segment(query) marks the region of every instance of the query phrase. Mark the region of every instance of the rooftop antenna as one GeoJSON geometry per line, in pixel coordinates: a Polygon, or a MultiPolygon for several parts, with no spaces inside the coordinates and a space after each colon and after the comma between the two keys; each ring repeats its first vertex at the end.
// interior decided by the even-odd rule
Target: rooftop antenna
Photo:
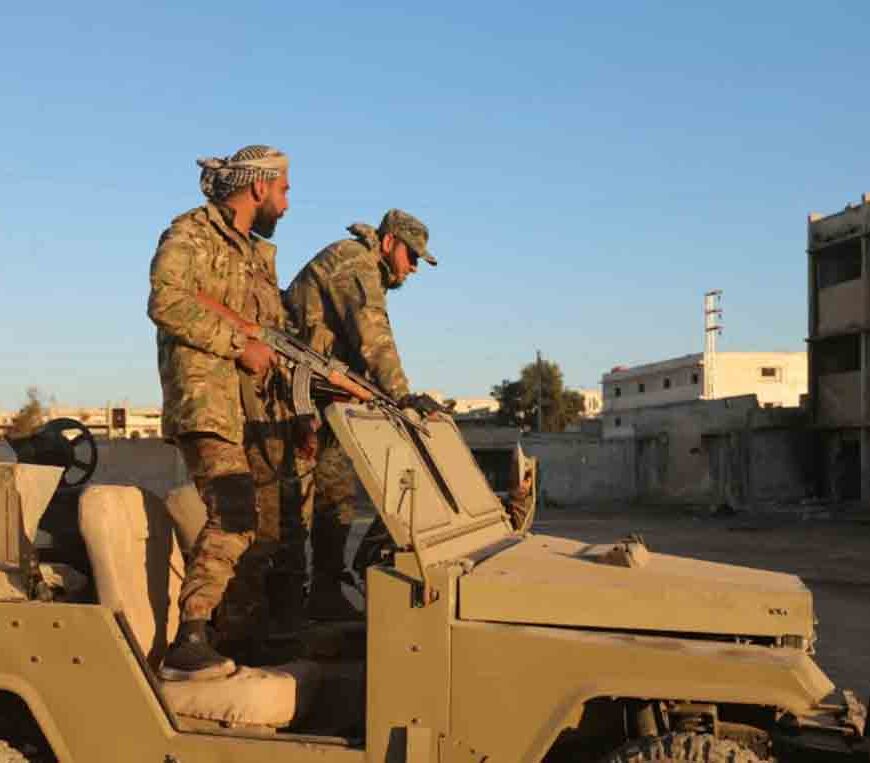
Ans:
{"type": "Polygon", "coordinates": [[[715,358],[717,337],[722,333],[722,310],[721,306],[722,290],[713,290],[705,293],[704,298],[704,317],[705,335],[703,367],[704,388],[702,398],[709,400],[715,399],[715,358]]]}

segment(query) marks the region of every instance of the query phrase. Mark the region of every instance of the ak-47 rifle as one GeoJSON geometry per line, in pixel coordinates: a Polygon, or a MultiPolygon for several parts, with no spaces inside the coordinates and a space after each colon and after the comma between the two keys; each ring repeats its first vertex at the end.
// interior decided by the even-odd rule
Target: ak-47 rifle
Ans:
{"type": "Polygon", "coordinates": [[[428,436],[429,432],[425,425],[412,419],[399,408],[393,398],[362,376],[349,370],[347,365],[317,352],[300,340],[286,332],[261,326],[246,320],[233,310],[200,291],[196,297],[198,303],[231,323],[251,338],[258,340],[269,346],[292,366],[292,406],[297,416],[316,415],[316,409],[311,398],[312,379],[317,379],[322,387],[335,394],[343,394],[381,409],[390,416],[398,419],[428,436]]]}

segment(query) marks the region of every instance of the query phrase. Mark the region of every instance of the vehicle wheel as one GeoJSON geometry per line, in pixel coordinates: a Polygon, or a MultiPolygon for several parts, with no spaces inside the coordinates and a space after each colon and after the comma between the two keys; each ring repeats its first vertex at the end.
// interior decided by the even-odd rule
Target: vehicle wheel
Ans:
{"type": "Polygon", "coordinates": [[[761,759],[751,751],[734,741],[717,738],[710,734],[676,733],[660,737],[652,737],[629,742],[603,758],[600,763],[645,763],[649,761],[659,763],[761,763],[761,759]]]}
{"type": "Polygon", "coordinates": [[[0,763],[29,763],[29,759],[22,753],[3,740],[0,740],[0,763]]]}

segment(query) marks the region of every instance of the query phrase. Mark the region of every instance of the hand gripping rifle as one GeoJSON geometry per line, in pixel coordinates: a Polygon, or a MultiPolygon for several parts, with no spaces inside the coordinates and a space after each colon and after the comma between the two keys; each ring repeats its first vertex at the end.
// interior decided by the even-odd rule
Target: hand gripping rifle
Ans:
{"type": "Polygon", "coordinates": [[[390,416],[429,436],[429,432],[425,425],[415,421],[405,414],[391,397],[365,378],[349,370],[347,365],[315,351],[306,344],[288,333],[258,325],[248,321],[231,309],[200,291],[195,298],[200,305],[222,317],[247,335],[267,345],[292,366],[292,406],[297,416],[316,415],[316,409],[311,398],[312,379],[319,381],[319,388],[334,394],[345,395],[379,408],[390,416]]]}

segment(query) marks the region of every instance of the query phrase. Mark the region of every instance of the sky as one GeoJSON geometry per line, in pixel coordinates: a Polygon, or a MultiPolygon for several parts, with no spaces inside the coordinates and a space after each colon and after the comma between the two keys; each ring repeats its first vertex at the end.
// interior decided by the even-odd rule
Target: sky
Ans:
{"type": "Polygon", "coordinates": [[[437,389],[452,397],[481,397],[540,353],[559,364],[569,387],[595,386],[611,367],[659,360],[703,349],[703,292],[721,288],[724,330],[719,347],[729,351],[802,350],[806,333],[806,219],[808,212],[834,213],[870,190],[866,81],[870,4],[857,2],[586,2],[339,3],[112,2],[3,4],[0,15],[0,341],[0,408],[17,409],[30,385],[63,405],[161,404],[153,326],[146,315],[149,264],[160,233],[175,215],[201,204],[196,157],[229,154],[250,142],[275,145],[291,155],[290,209],[275,234],[281,285],[355,220],[376,224],[388,207],[404,208],[428,224],[438,268],[425,266],[389,299],[390,316],[404,366],[415,389],[437,389]]]}

